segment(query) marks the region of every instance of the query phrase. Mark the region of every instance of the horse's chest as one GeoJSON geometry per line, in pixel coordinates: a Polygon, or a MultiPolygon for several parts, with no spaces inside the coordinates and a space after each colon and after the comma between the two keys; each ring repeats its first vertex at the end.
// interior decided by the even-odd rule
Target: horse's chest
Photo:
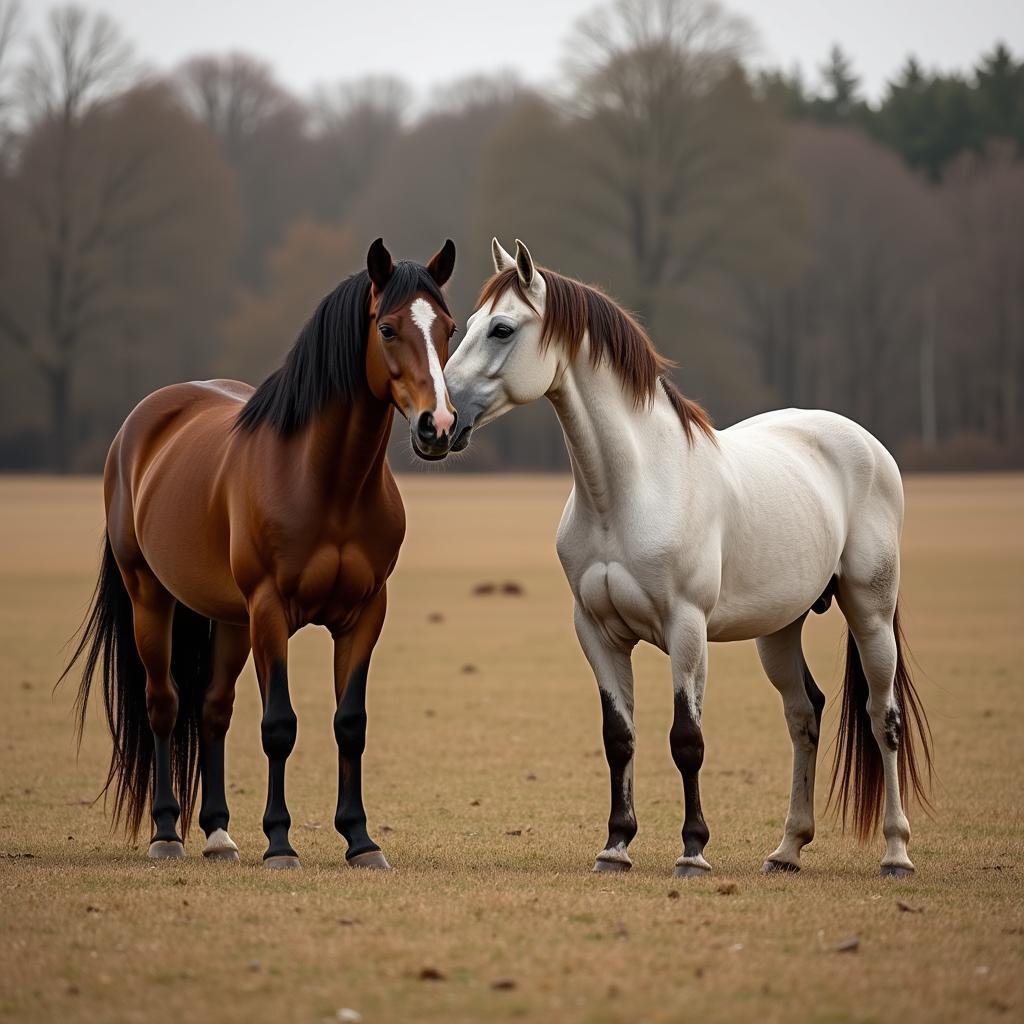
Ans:
{"type": "Polygon", "coordinates": [[[328,532],[306,560],[292,589],[297,616],[312,622],[325,624],[335,630],[344,630],[356,620],[365,606],[375,599],[385,584],[395,565],[404,533],[404,516],[400,522],[395,517],[382,517],[371,531],[328,532]]]}
{"type": "Polygon", "coordinates": [[[559,533],[558,552],[580,608],[603,629],[611,640],[627,642],[642,640],[663,647],[668,590],[664,573],[658,570],[659,561],[664,566],[664,554],[656,543],[649,544],[633,539],[626,542],[620,536],[589,524],[566,522],[559,533]]]}

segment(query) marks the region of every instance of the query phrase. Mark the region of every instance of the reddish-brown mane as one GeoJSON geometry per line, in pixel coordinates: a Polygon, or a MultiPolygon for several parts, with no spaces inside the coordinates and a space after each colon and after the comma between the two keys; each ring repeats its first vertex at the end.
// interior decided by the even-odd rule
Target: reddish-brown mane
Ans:
{"type": "MultiPolygon", "coordinates": [[[[682,395],[664,373],[673,364],[657,352],[647,334],[634,318],[599,289],[565,277],[546,268],[539,268],[546,284],[546,302],[542,322],[541,345],[546,347],[555,338],[564,346],[570,360],[577,358],[585,333],[590,337],[590,359],[595,365],[604,361],[616,371],[631,394],[638,408],[653,402],[659,382],[679,417],[689,442],[693,442],[696,431],[714,439],[713,426],[709,416],[701,406],[682,395]]],[[[484,285],[477,303],[478,308],[499,298],[512,288],[520,299],[537,311],[521,282],[516,267],[496,273],[484,285]]]]}

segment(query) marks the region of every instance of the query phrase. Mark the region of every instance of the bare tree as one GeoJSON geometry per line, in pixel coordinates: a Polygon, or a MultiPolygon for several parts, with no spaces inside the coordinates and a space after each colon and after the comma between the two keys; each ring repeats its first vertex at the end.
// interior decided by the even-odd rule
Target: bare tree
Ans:
{"type": "Polygon", "coordinates": [[[130,45],[123,39],[115,23],[104,14],[90,14],[82,7],[71,5],[53,10],[49,16],[47,37],[34,37],[30,42],[30,57],[21,70],[20,83],[23,100],[31,120],[59,119],[69,126],[81,118],[94,106],[127,87],[137,74],[130,45]]]}
{"type": "Polygon", "coordinates": [[[183,98],[191,110],[206,123],[221,142],[229,159],[234,163],[241,159],[248,144],[270,123],[283,115],[301,117],[294,99],[278,85],[269,64],[244,54],[234,53],[223,56],[209,55],[192,58],[183,64],[176,74],[183,98]]]}
{"type": "Polygon", "coordinates": [[[588,184],[572,202],[594,245],[625,255],[632,269],[632,280],[622,281],[623,296],[644,319],[652,320],[666,292],[675,292],[706,271],[732,273],[736,258],[761,231],[765,211],[778,208],[777,152],[779,132],[769,111],[759,104],[738,63],[753,43],[752,29],[712,0],[615,0],[579,22],[569,45],[570,94],[567,107],[577,126],[579,180],[588,184]]]}
{"type": "Polygon", "coordinates": [[[0,0],[0,171],[9,157],[10,151],[9,143],[13,132],[10,122],[13,102],[9,89],[9,72],[11,52],[20,28],[21,10],[18,0],[0,0]]]}
{"type": "Polygon", "coordinates": [[[131,73],[130,52],[109,20],[68,7],[52,14],[47,38],[33,41],[31,60],[22,73],[27,125],[0,209],[0,332],[45,384],[51,441],[49,465],[60,472],[73,468],[81,423],[76,417],[76,384],[92,371],[98,351],[104,371],[90,379],[101,390],[116,369],[137,364],[140,347],[154,356],[172,315],[188,324],[191,310],[203,308],[208,288],[217,278],[220,255],[232,238],[230,180],[211,139],[161,86],[141,86],[122,91],[131,73]]]}

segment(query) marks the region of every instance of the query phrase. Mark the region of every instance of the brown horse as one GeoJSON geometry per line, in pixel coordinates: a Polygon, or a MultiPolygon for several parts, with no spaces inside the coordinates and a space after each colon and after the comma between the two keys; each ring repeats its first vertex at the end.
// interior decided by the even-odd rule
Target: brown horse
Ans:
{"type": "Polygon", "coordinates": [[[229,835],[224,776],[224,740],[231,718],[236,680],[252,650],[263,704],[262,743],[269,762],[268,798],[262,825],[270,843],[263,857],[267,867],[297,867],[284,788],[286,761],[296,741],[296,721],[288,691],[287,648],[289,637],[305,624],[325,625],[334,637],[335,733],[339,748],[339,793],[335,825],[348,844],[347,859],[352,866],[388,868],[387,860],[368,834],[361,790],[368,663],[385,618],[386,581],[395,565],[406,527],[403,504],[385,455],[395,407],[410,420],[413,447],[423,459],[443,458],[449,448],[456,420],[441,375],[454,325],[441,292],[455,265],[455,248],[450,239],[426,266],[393,260],[380,238],[369,249],[366,270],[349,278],[323,299],[281,367],[257,388],[222,379],[169,386],[145,398],[128,417],[111,445],[104,472],[106,527],[104,554],[92,607],[68,670],[84,653],[86,662],[77,702],[80,737],[93,677],[101,661],[104,699],[114,747],[104,793],[113,785],[115,819],[136,835],[152,792],[152,858],[181,858],[185,853],[177,822],[186,836],[202,776],[200,823],[207,837],[204,856],[237,861],[237,848],[229,835]]]}

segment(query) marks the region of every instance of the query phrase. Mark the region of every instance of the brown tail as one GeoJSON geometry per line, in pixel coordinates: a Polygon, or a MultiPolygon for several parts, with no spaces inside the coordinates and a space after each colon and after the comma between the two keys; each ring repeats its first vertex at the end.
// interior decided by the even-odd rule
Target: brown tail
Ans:
{"type": "MultiPolygon", "coordinates": [[[[869,688],[854,638],[848,631],[844,686],[829,798],[829,806],[834,801],[845,829],[848,818],[860,841],[867,841],[877,829],[884,805],[884,775],[881,754],[873,734],[867,708],[869,688]]],[[[901,794],[906,802],[912,795],[926,810],[931,808],[928,792],[932,778],[931,733],[927,718],[912,680],[904,652],[906,644],[899,618],[898,604],[893,621],[897,652],[894,694],[901,718],[898,752],[898,775],[901,794]]]]}

